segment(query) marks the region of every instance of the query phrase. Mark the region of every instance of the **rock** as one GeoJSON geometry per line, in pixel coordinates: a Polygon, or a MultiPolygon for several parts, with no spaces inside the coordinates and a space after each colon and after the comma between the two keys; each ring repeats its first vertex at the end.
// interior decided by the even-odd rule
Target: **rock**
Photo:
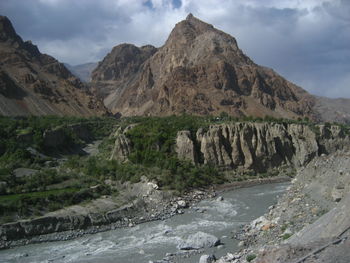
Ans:
{"type": "Polygon", "coordinates": [[[131,125],[123,129],[119,127],[114,135],[115,139],[115,142],[110,159],[111,160],[116,160],[122,162],[124,162],[128,160],[128,156],[131,152],[131,142],[126,136],[126,132],[131,129],[135,125],[131,125]]]}
{"type": "Polygon", "coordinates": [[[223,201],[225,199],[221,196],[220,196],[215,200],[218,201],[223,201]]]}
{"type": "Polygon", "coordinates": [[[215,262],[216,259],[214,255],[202,255],[200,258],[199,263],[211,263],[215,262]]]}
{"type": "Polygon", "coordinates": [[[186,201],[182,200],[178,201],[177,202],[178,207],[183,208],[187,208],[188,207],[188,203],[187,205],[186,201]]]}
{"type": "Polygon", "coordinates": [[[172,229],[168,229],[164,231],[165,236],[166,235],[169,234],[173,232],[172,229]]]}
{"type": "Polygon", "coordinates": [[[40,171],[39,170],[26,168],[18,168],[13,171],[14,174],[17,178],[30,176],[35,174],[40,171]]]}
{"type": "Polygon", "coordinates": [[[261,227],[270,223],[271,222],[264,217],[266,216],[261,216],[250,223],[250,228],[253,229],[261,229],[261,227]]]}
{"type": "Polygon", "coordinates": [[[268,223],[264,225],[261,227],[262,232],[263,231],[265,231],[270,230],[270,229],[275,227],[275,224],[271,223],[268,223]]]}
{"type": "Polygon", "coordinates": [[[196,249],[207,248],[216,246],[220,244],[220,240],[216,237],[212,235],[202,232],[198,232],[195,234],[193,234],[187,237],[186,241],[182,241],[178,246],[179,249],[184,250],[191,250],[196,249]]]}
{"type": "Polygon", "coordinates": [[[180,159],[185,159],[189,160],[193,163],[197,163],[197,157],[193,141],[191,140],[191,136],[190,131],[179,131],[177,134],[176,141],[176,145],[175,149],[177,154],[180,159]]]}
{"type": "Polygon", "coordinates": [[[333,189],[332,194],[332,199],[334,202],[338,202],[342,199],[343,195],[342,190],[338,189],[333,189]]]}
{"type": "Polygon", "coordinates": [[[238,243],[238,247],[244,247],[245,246],[245,242],[243,241],[241,241],[238,243]]]}
{"type": "Polygon", "coordinates": [[[148,182],[147,185],[149,186],[154,190],[158,190],[159,186],[155,183],[151,182],[148,182]]]}

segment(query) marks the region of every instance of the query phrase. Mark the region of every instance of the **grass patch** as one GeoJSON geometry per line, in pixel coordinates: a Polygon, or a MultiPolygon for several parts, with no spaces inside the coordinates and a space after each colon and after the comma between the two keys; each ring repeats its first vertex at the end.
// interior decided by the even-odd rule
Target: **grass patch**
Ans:
{"type": "Polygon", "coordinates": [[[79,191],[79,189],[77,188],[67,188],[65,189],[58,189],[45,191],[39,192],[24,193],[20,194],[4,195],[0,196],[0,203],[2,204],[6,204],[11,202],[15,202],[28,198],[46,198],[50,196],[51,195],[59,195],[69,193],[73,193],[79,191]]]}

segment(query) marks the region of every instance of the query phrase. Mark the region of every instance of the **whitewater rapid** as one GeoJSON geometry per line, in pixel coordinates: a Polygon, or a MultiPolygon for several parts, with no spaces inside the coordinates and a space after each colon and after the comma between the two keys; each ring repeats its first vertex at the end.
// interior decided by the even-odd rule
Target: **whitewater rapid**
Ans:
{"type": "MultiPolygon", "coordinates": [[[[233,252],[238,249],[238,241],[232,238],[232,233],[242,225],[264,214],[269,206],[277,202],[277,196],[282,194],[289,183],[276,183],[256,186],[228,191],[219,195],[223,197],[222,202],[216,198],[201,201],[194,207],[185,210],[184,214],[178,215],[163,221],[148,222],[129,228],[123,228],[85,236],[73,240],[33,244],[0,251],[0,262],[13,263],[17,262],[36,263],[46,263],[51,262],[56,263],[87,262],[110,263],[140,263],[159,260],[165,257],[166,253],[179,253],[178,244],[190,235],[201,231],[218,237],[223,244],[222,246],[206,249],[202,253],[213,253],[218,257],[224,255],[228,252],[233,252]]],[[[181,263],[198,263],[201,253],[187,258],[181,258],[181,263]]]]}

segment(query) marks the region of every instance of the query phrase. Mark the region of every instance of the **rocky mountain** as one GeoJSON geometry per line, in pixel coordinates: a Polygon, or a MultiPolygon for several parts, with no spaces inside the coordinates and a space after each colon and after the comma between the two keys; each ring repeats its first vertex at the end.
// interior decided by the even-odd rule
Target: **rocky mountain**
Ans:
{"type": "Polygon", "coordinates": [[[92,63],[88,63],[77,65],[73,65],[75,66],[66,63],[64,64],[67,68],[70,71],[83,82],[90,82],[91,80],[91,74],[93,70],[97,67],[98,63],[94,62],[90,62],[92,63]]]}
{"type": "Polygon", "coordinates": [[[178,23],[163,46],[158,49],[148,46],[139,48],[132,45],[125,44],[117,46],[105,57],[92,74],[92,84],[104,98],[105,105],[114,113],[119,112],[124,116],[139,115],[166,115],[187,113],[200,115],[215,114],[225,112],[235,116],[247,115],[260,116],[268,115],[287,118],[308,117],[314,117],[312,108],[315,102],[314,98],[304,90],[289,82],[272,70],[256,64],[240,50],[235,39],[231,36],[196,18],[191,13],[185,20],[178,23]]]}
{"type": "Polygon", "coordinates": [[[107,112],[102,102],[96,99],[94,95],[86,89],[86,86],[78,79],[70,73],[65,66],[49,55],[41,54],[37,47],[29,41],[24,42],[19,35],[17,35],[9,19],[4,16],[0,16],[0,115],[10,116],[19,115],[71,115],[84,116],[101,115],[107,112]]]}
{"type": "Polygon", "coordinates": [[[152,56],[157,50],[154,46],[144,46],[140,48],[130,44],[122,44],[113,48],[112,50],[103,60],[92,73],[92,85],[100,96],[105,99],[105,104],[111,108],[115,107],[117,101],[114,99],[120,97],[124,90],[134,81],[135,77],[139,74],[140,68],[146,60],[152,56]]]}

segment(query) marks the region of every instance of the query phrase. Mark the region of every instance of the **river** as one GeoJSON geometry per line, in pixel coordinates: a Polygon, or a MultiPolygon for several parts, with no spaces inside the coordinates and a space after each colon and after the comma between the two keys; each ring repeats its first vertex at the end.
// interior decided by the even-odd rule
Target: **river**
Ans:
{"type": "MultiPolygon", "coordinates": [[[[223,245],[218,247],[206,249],[202,254],[211,253],[218,257],[238,250],[238,241],[232,238],[232,232],[241,225],[249,222],[265,213],[268,207],[277,202],[277,196],[282,194],[290,183],[276,183],[256,186],[227,191],[219,195],[224,198],[221,202],[216,198],[201,201],[193,208],[186,209],[184,214],[178,215],[163,221],[148,222],[129,228],[125,228],[84,236],[73,240],[35,244],[4,250],[0,251],[0,262],[13,263],[47,262],[60,263],[76,262],[117,263],[146,263],[164,258],[166,253],[174,253],[179,252],[177,245],[189,235],[200,231],[214,235],[220,239],[223,245]]],[[[182,258],[177,262],[186,263],[198,263],[201,253],[187,258],[182,258]]]]}

